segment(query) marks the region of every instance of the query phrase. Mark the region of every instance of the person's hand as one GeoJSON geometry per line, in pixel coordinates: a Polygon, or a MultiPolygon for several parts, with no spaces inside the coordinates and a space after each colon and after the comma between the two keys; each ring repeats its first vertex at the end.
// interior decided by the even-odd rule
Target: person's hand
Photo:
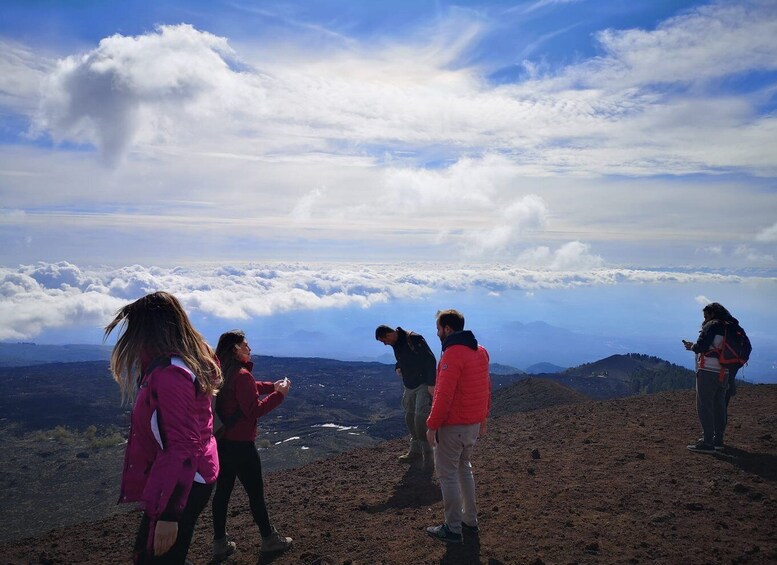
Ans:
{"type": "Polygon", "coordinates": [[[275,391],[281,393],[285,397],[288,393],[290,389],[291,382],[288,378],[285,378],[274,383],[275,391]]]}
{"type": "Polygon", "coordinates": [[[479,430],[478,437],[482,437],[486,435],[487,431],[487,420],[483,420],[485,421],[481,422],[479,430]]]}
{"type": "Polygon", "coordinates": [[[396,368],[395,373],[396,371],[397,376],[401,378],[402,376],[402,372],[400,368],[396,368]]]}
{"type": "Polygon", "coordinates": [[[176,541],[178,532],[178,522],[166,521],[159,520],[156,524],[154,539],[154,555],[157,556],[162,555],[170,549],[176,541]]]}
{"type": "Polygon", "coordinates": [[[437,443],[436,436],[436,430],[427,429],[426,436],[427,440],[429,444],[432,448],[436,447],[437,443]]]}
{"type": "Polygon", "coordinates": [[[682,340],[686,350],[691,350],[693,345],[693,343],[689,341],[685,340],[682,340]]]}

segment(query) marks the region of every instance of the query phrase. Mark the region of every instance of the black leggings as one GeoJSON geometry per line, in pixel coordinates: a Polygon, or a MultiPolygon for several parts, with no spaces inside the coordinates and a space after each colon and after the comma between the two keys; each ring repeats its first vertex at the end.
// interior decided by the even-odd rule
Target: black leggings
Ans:
{"type": "Polygon", "coordinates": [[[214,533],[214,539],[222,539],[226,533],[226,524],[228,504],[234,485],[236,477],[240,480],[248,496],[250,507],[254,521],[258,526],[263,537],[269,536],[272,532],[271,526],[264,498],[264,488],[260,458],[253,441],[233,441],[221,439],[218,443],[218,449],[220,470],[213,499],[212,506],[214,533]]]}
{"type": "Polygon", "coordinates": [[[213,488],[213,484],[204,484],[195,482],[192,486],[185,508],[178,522],[178,531],[175,543],[165,554],[155,557],[147,547],[150,527],[149,517],[144,513],[136,539],[133,555],[133,562],[137,565],[184,565],[192,539],[195,525],[199,515],[206,506],[213,488]]]}

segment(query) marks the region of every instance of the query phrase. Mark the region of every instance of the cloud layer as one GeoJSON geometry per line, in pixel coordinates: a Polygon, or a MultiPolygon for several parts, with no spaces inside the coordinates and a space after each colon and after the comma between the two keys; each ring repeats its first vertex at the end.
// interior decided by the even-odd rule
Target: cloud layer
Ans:
{"type": "Polygon", "coordinates": [[[420,300],[441,293],[463,293],[478,289],[495,293],[513,290],[532,291],[606,285],[639,284],[741,283],[742,277],[697,272],[685,273],[593,268],[599,263],[581,244],[570,244],[554,252],[542,251],[553,257],[557,270],[536,270],[495,265],[489,266],[455,267],[443,265],[325,265],[261,264],[216,267],[168,268],[129,266],[121,268],[86,269],[66,262],[22,266],[16,269],[0,268],[0,340],[31,339],[48,329],[75,327],[103,328],[121,306],[150,292],[163,289],[176,295],[190,313],[235,322],[293,312],[340,309],[349,307],[366,308],[399,300],[420,300]]]}

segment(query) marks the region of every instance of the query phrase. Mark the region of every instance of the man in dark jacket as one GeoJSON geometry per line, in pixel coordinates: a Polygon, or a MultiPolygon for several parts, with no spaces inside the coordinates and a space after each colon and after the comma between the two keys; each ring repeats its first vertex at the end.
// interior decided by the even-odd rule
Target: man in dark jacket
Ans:
{"type": "Polygon", "coordinates": [[[424,338],[419,334],[407,331],[399,327],[395,329],[385,325],[380,325],[375,332],[376,339],[384,344],[392,347],[396,360],[396,372],[402,379],[404,387],[402,405],[405,411],[405,421],[411,437],[409,452],[399,457],[400,461],[411,462],[423,459],[430,463],[432,459],[431,452],[426,436],[426,420],[430,412],[436,376],[436,359],[424,338]]]}

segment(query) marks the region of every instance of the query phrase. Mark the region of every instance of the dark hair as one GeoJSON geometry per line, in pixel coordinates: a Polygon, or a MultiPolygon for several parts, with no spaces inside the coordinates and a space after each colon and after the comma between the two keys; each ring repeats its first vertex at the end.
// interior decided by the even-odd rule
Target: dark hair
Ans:
{"type": "Polygon", "coordinates": [[[224,381],[223,388],[227,388],[230,386],[232,379],[239,371],[243,365],[237,358],[235,354],[235,346],[242,344],[245,340],[245,334],[242,330],[236,329],[222,334],[219,339],[216,350],[216,355],[220,361],[224,381]]]}
{"type": "Polygon", "coordinates": [[[180,302],[172,295],[162,290],[145,296],[121,308],[105,329],[104,340],[120,325],[121,334],[113,348],[110,364],[111,371],[121,390],[123,400],[132,401],[137,390],[138,380],[143,369],[142,364],[162,355],[178,355],[195,375],[200,389],[208,394],[215,395],[221,383],[221,373],[212,350],[203,337],[192,325],[180,302]]]}
{"type": "Polygon", "coordinates": [[[396,331],[395,329],[389,326],[385,325],[381,325],[376,328],[375,333],[375,339],[377,340],[383,338],[388,334],[396,331]]]}
{"type": "Polygon", "coordinates": [[[707,314],[713,320],[727,321],[733,319],[733,317],[728,310],[719,303],[715,302],[709,304],[703,308],[703,313],[707,314]]]}
{"type": "Polygon", "coordinates": [[[438,311],[436,317],[437,321],[441,327],[449,326],[455,331],[461,331],[464,329],[465,319],[461,313],[454,309],[450,309],[446,310],[438,311]]]}

